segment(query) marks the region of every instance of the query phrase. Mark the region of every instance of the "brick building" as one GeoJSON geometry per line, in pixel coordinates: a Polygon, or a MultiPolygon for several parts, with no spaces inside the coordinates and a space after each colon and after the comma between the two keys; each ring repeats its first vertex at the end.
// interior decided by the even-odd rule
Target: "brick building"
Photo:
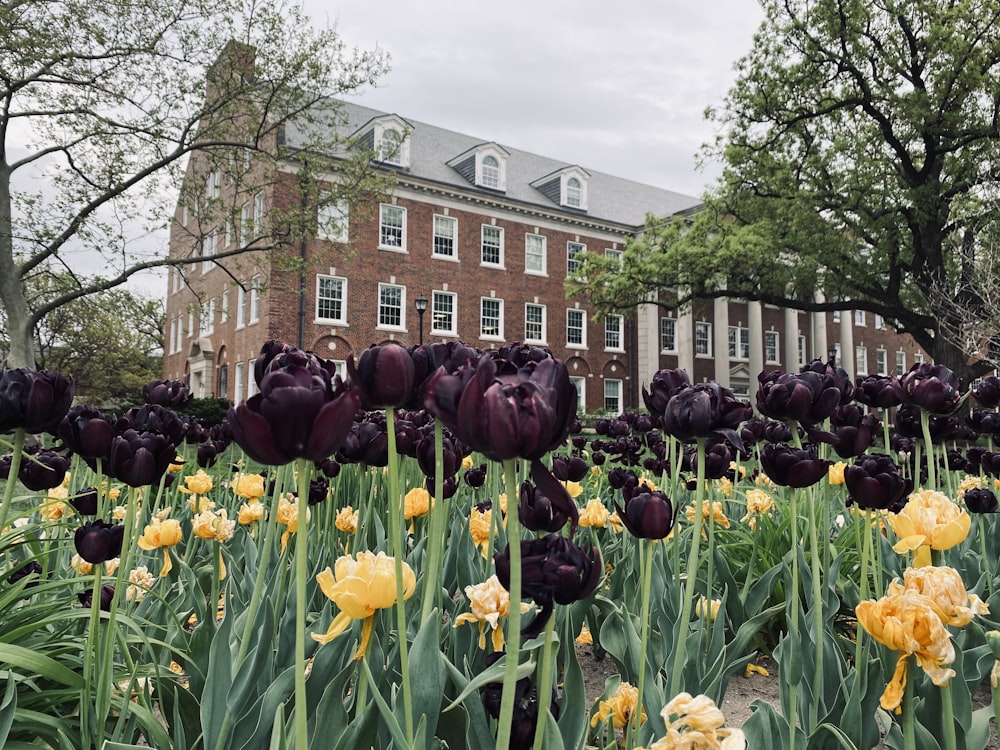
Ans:
{"type": "MultiPolygon", "coordinates": [[[[268,188],[228,201],[230,211],[207,226],[179,204],[171,230],[171,255],[192,261],[172,271],[168,288],[164,377],[187,379],[196,396],[223,396],[237,401],[254,393],[252,363],[265,339],[276,338],[340,362],[369,345],[393,341],[409,345],[458,339],[487,350],[515,340],[545,346],[567,363],[585,410],[620,410],[640,405],[640,388],[659,367],[685,367],[695,382],[711,378],[751,396],[761,369],[797,370],[807,359],[826,356],[831,347],[848,371],[886,373],[904,370],[923,355],[909,337],[899,336],[871,313],[809,314],[753,303],[719,300],[669,315],[651,303],[631,317],[611,315],[597,321],[585,303],[567,300],[563,285],[582,251],[621,254],[627,240],[643,230],[646,213],[667,216],[696,210],[700,200],[357,105],[344,103],[338,125],[348,142],[373,154],[373,167],[395,177],[391,192],[380,199],[359,200],[316,211],[316,230],[312,237],[275,253],[253,252],[223,263],[193,262],[201,255],[247,243],[247,232],[264,224],[276,209],[294,209],[296,172],[293,163],[278,169],[268,188]]],[[[218,172],[194,161],[185,179],[212,200],[225,195],[226,183],[218,172]]],[[[282,145],[293,149],[306,135],[289,126],[280,134],[282,145]]]]}

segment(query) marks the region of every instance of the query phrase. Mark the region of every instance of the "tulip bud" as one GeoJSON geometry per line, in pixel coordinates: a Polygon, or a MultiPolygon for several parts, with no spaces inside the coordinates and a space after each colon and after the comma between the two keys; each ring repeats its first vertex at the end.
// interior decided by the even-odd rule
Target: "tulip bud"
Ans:
{"type": "Polygon", "coordinates": [[[973,488],[965,492],[964,497],[964,501],[967,509],[972,513],[984,514],[989,513],[995,513],[1000,509],[1000,505],[993,491],[987,488],[973,488]]]}
{"type": "Polygon", "coordinates": [[[781,444],[768,444],[763,447],[760,456],[761,467],[770,479],[780,485],[798,488],[810,486],[827,476],[828,468],[832,462],[818,457],[815,446],[808,445],[801,449],[797,449],[781,444]]]}
{"type": "Polygon", "coordinates": [[[913,364],[908,372],[899,379],[903,403],[913,405],[937,415],[951,415],[964,400],[961,379],[952,371],[943,365],[937,365],[926,362],[913,364]]]}
{"type": "Polygon", "coordinates": [[[93,564],[100,564],[121,555],[124,531],[124,526],[117,524],[108,524],[100,520],[96,520],[88,523],[76,530],[74,538],[75,547],[81,558],[93,564]]]}
{"type": "Polygon", "coordinates": [[[655,539],[663,539],[669,535],[675,522],[672,503],[666,495],[659,491],[652,491],[644,484],[637,487],[631,483],[622,488],[625,503],[623,507],[616,502],[615,507],[622,522],[632,535],[638,538],[655,539]]]}
{"type": "Polygon", "coordinates": [[[72,378],[67,378],[53,371],[18,368],[0,370],[0,433],[11,432],[16,429],[22,429],[31,434],[46,432],[53,434],[71,406],[75,390],[72,378]]]}
{"type": "Polygon", "coordinates": [[[50,450],[34,451],[25,450],[18,474],[18,478],[27,489],[34,491],[41,491],[51,489],[60,485],[63,481],[70,466],[69,459],[50,450]]]}
{"type": "Polygon", "coordinates": [[[156,404],[174,410],[178,410],[185,406],[190,401],[192,396],[185,382],[178,380],[154,380],[145,384],[142,388],[142,396],[145,404],[156,404]]]}
{"type": "Polygon", "coordinates": [[[404,406],[410,401],[415,381],[415,370],[412,356],[406,348],[397,344],[389,344],[382,346],[372,346],[362,352],[356,364],[353,353],[347,356],[347,369],[351,379],[358,389],[363,405],[369,409],[404,406]]]}

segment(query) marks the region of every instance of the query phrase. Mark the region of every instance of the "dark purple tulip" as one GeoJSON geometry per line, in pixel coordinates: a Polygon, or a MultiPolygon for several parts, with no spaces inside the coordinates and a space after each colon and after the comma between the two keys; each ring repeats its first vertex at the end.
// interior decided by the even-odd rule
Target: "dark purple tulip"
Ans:
{"type": "Polygon", "coordinates": [[[67,378],[53,371],[18,368],[0,370],[0,433],[11,432],[18,428],[32,434],[46,432],[53,434],[71,406],[75,390],[72,378],[67,378]]]}
{"type": "Polygon", "coordinates": [[[867,424],[862,424],[856,427],[850,425],[838,427],[834,430],[835,442],[831,443],[838,456],[842,458],[849,458],[857,456],[863,453],[874,444],[877,435],[867,424]]]}
{"type": "Polygon", "coordinates": [[[595,421],[594,426],[594,430],[597,435],[608,436],[610,435],[610,430],[611,420],[604,418],[595,421]]]}
{"type": "Polygon", "coordinates": [[[185,423],[177,413],[165,407],[153,404],[147,404],[127,410],[115,424],[116,432],[120,434],[129,428],[138,432],[152,432],[160,434],[166,437],[175,445],[179,445],[183,442],[185,433],[185,423]]]}
{"type": "Polygon", "coordinates": [[[854,399],[860,403],[871,407],[890,408],[900,405],[902,398],[899,382],[897,376],[869,375],[857,379],[856,388],[854,392],[854,399]]]}
{"type": "Polygon", "coordinates": [[[149,432],[140,433],[133,429],[128,429],[113,439],[106,473],[132,487],[140,487],[158,483],[176,457],[176,445],[162,434],[149,432]]]}
{"type": "Polygon", "coordinates": [[[24,588],[32,588],[37,586],[43,572],[41,565],[33,559],[16,570],[6,579],[11,586],[26,578],[34,576],[34,580],[25,583],[24,588]]]}
{"type": "Polygon", "coordinates": [[[946,453],[946,463],[949,471],[965,471],[967,464],[966,457],[964,453],[956,448],[949,448],[946,453]]]}
{"type": "Polygon", "coordinates": [[[100,564],[121,555],[124,531],[124,527],[119,524],[108,524],[101,520],[86,523],[76,530],[74,540],[76,549],[81,558],[92,564],[100,564]]]}
{"type": "Polygon", "coordinates": [[[796,374],[785,373],[779,370],[761,373],[758,378],[757,409],[763,414],[775,420],[788,421],[795,421],[805,424],[818,424],[828,417],[841,401],[842,391],[834,380],[811,370],[796,374]]]}
{"type": "Polygon", "coordinates": [[[760,457],[761,467],[770,479],[779,485],[800,488],[813,485],[825,477],[832,462],[818,457],[815,446],[808,445],[798,449],[782,444],[766,444],[761,450],[760,457]]]}
{"type": "MultiPolygon", "coordinates": [[[[742,425],[740,432],[741,441],[745,448],[751,447],[762,440],[764,438],[767,421],[756,417],[753,417],[742,425]]],[[[784,423],[775,423],[780,424],[784,425],[784,423]]]]}
{"type": "Polygon", "coordinates": [[[979,447],[971,447],[966,451],[965,458],[965,465],[964,469],[967,473],[974,474],[979,472],[981,465],[981,457],[987,451],[983,448],[979,447]]]}
{"type": "Polygon", "coordinates": [[[116,419],[110,418],[102,412],[89,406],[82,405],[71,407],[58,428],[58,436],[66,447],[82,457],[89,460],[98,459],[107,460],[110,455],[111,444],[115,434],[113,423],[116,419]]]}
{"type": "Polygon", "coordinates": [[[966,418],[966,422],[970,427],[978,432],[995,436],[1000,435],[1000,412],[978,409],[972,411],[966,418]]]}
{"type": "Polygon", "coordinates": [[[203,426],[197,418],[191,415],[185,415],[178,415],[182,425],[183,442],[188,444],[197,445],[202,444],[210,438],[209,430],[203,426]]]}
{"type": "Polygon", "coordinates": [[[229,445],[229,441],[225,441],[209,440],[199,445],[197,450],[196,459],[197,465],[201,468],[209,468],[215,464],[219,455],[227,449],[229,445]]]}
{"type": "Polygon", "coordinates": [[[846,467],[844,473],[844,482],[849,495],[847,505],[856,504],[859,508],[867,510],[887,510],[898,513],[905,505],[913,487],[911,480],[903,476],[901,468],[886,454],[873,453],[859,456],[852,465],[846,467]]]}
{"type": "Polygon", "coordinates": [[[771,420],[765,423],[764,430],[764,439],[768,442],[772,443],[781,442],[788,442],[792,440],[793,435],[792,430],[786,422],[771,420]]]}
{"type": "Polygon", "coordinates": [[[980,467],[983,473],[989,476],[996,477],[1000,477],[1000,452],[985,451],[980,454],[980,467]]]}
{"type": "Polygon", "coordinates": [[[273,339],[266,342],[262,347],[254,363],[254,375],[255,381],[259,387],[264,377],[267,373],[270,363],[278,356],[292,350],[294,348],[282,342],[273,339]]]}
{"type": "Polygon", "coordinates": [[[993,375],[982,378],[980,382],[979,387],[974,390],[972,395],[981,406],[991,409],[1000,405],[1000,379],[996,376],[993,375]]]}
{"type": "MultiPolygon", "coordinates": [[[[921,417],[921,408],[914,404],[905,404],[896,409],[894,417],[894,426],[897,433],[903,436],[923,440],[921,417]]],[[[936,443],[946,439],[952,434],[954,428],[947,417],[930,414],[929,419],[929,431],[932,441],[936,443]]]]}
{"type": "MultiPolygon", "coordinates": [[[[521,633],[526,638],[537,637],[543,630],[553,611],[554,603],[566,605],[586,598],[595,591],[603,572],[599,550],[595,547],[584,549],[577,546],[567,538],[556,534],[548,534],[542,538],[521,541],[522,569],[522,595],[535,601],[542,608],[532,622],[521,633]]],[[[496,574],[501,584],[509,591],[510,583],[510,569],[509,544],[502,553],[494,554],[496,574]]]]}
{"type": "MultiPolygon", "coordinates": [[[[442,485],[442,489],[441,498],[448,499],[455,495],[459,487],[458,479],[456,475],[445,475],[442,485]]],[[[433,476],[425,476],[425,487],[431,497],[437,497],[435,479],[433,476]]]]}
{"type": "Polygon", "coordinates": [[[907,373],[900,378],[900,385],[903,403],[913,405],[937,415],[951,415],[963,401],[962,380],[947,367],[926,362],[914,364],[907,373]]]}
{"type": "Polygon", "coordinates": [[[388,439],[384,415],[380,412],[366,412],[362,422],[354,422],[341,447],[336,454],[336,459],[341,463],[354,463],[380,467],[388,466],[388,439]]]}
{"type": "Polygon", "coordinates": [[[841,395],[839,403],[843,405],[851,401],[854,397],[854,385],[850,377],[843,368],[821,360],[816,359],[801,368],[800,373],[815,372],[823,377],[825,385],[835,387],[840,391],[841,395]]]}
{"type": "MultiPolygon", "coordinates": [[[[559,498],[560,502],[554,502],[529,482],[525,480],[520,489],[519,519],[524,526],[533,532],[557,532],[569,521],[569,515],[565,512],[566,498],[559,498]]],[[[565,495],[565,489],[561,493],[565,495]]]]}
{"type": "Polygon", "coordinates": [[[664,431],[682,441],[718,436],[730,440],[735,445],[742,445],[735,428],[752,416],[752,409],[748,403],[738,400],[731,391],[714,382],[708,382],[682,389],[668,401],[663,417],[664,431]]]}
{"type": "Polygon", "coordinates": [[[987,488],[973,488],[964,492],[964,501],[969,512],[980,514],[996,513],[1000,509],[1000,505],[993,491],[987,488]]]}
{"type": "Polygon", "coordinates": [[[632,535],[638,538],[655,539],[662,539],[669,535],[675,521],[671,500],[663,492],[650,490],[645,484],[636,485],[629,483],[622,488],[624,499],[624,507],[615,502],[616,509],[622,522],[632,535]]]}
{"type": "Polygon", "coordinates": [[[348,355],[347,370],[350,377],[359,391],[363,405],[369,409],[404,406],[411,400],[415,382],[415,370],[412,355],[406,348],[398,344],[389,344],[381,346],[374,345],[362,351],[356,364],[353,353],[348,355]]]}
{"type": "MultiPolygon", "coordinates": [[[[416,447],[417,462],[423,474],[429,477],[434,477],[438,463],[433,435],[429,435],[420,440],[416,447]]],[[[442,450],[440,460],[443,470],[443,476],[454,476],[461,466],[462,457],[457,451],[453,439],[447,435],[442,437],[442,450]]]]}
{"type": "Polygon", "coordinates": [[[350,431],[360,403],[358,393],[341,383],[334,392],[327,373],[312,374],[307,368],[293,365],[283,369],[273,369],[264,376],[260,392],[238,406],[230,408],[228,418],[234,439],[251,458],[265,464],[282,465],[299,458],[315,461],[323,460],[334,454],[350,431]]]}
{"type": "Polygon", "coordinates": [[[591,460],[595,466],[602,466],[606,460],[606,456],[603,452],[599,451],[594,451],[591,455],[591,460]]]}
{"type": "MultiPolygon", "coordinates": [[[[532,748],[537,721],[539,705],[536,687],[528,676],[517,680],[515,687],[514,709],[511,722],[510,750],[528,750],[532,748]]],[[[483,702],[487,712],[495,719],[499,719],[503,688],[501,681],[484,684],[482,691],[483,702]]],[[[556,689],[553,687],[550,705],[550,712],[557,721],[560,713],[556,689]]],[[[487,656],[485,665],[490,666],[503,656],[504,652],[497,652],[487,656]]]]}
{"type": "Polygon", "coordinates": [[[621,489],[631,482],[633,485],[638,484],[638,480],[634,471],[620,467],[616,467],[609,472],[608,477],[608,484],[614,489],[621,489]]]}
{"type": "Polygon", "coordinates": [[[316,505],[326,500],[328,496],[329,483],[324,477],[321,477],[310,480],[308,499],[308,505],[316,505]]]}
{"type": "Polygon", "coordinates": [[[69,459],[51,450],[31,451],[26,450],[22,459],[17,477],[27,489],[34,491],[41,491],[51,489],[60,485],[63,481],[70,466],[69,459]]]}
{"type": "MultiPolygon", "coordinates": [[[[114,586],[110,584],[103,584],[101,587],[99,605],[100,610],[105,611],[110,611],[115,592],[114,586]]],[[[78,599],[83,607],[88,608],[92,607],[93,595],[93,590],[91,589],[84,592],[78,593],[78,599]]]]}
{"type": "Polygon", "coordinates": [[[316,469],[329,479],[336,478],[339,474],[341,469],[341,465],[332,459],[325,459],[314,463],[316,468],[316,469]]]}
{"type": "Polygon", "coordinates": [[[678,367],[678,369],[662,369],[653,374],[648,391],[644,385],[641,390],[644,403],[650,414],[661,420],[667,405],[673,396],[692,385],[685,370],[678,367]]]}
{"type": "Polygon", "coordinates": [[[480,466],[471,468],[466,471],[463,477],[467,485],[475,489],[484,486],[486,478],[486,464],[481,464],[480,466]]]}
{"type": "Polygon", "coordinates": [[[147,404],[154,404],[174,410],[180,410],[191,400],[192,396],[185,382],[180,380],[153,380],[143,386],[142,391],[143,400],[147,404]]]}
{"type": "MultiPolygon", "coordinates": [[[[734,459],[732,454],[727,445],[721,443],[717,443],[706,448],[706,456],[705,477],[708,479],[718,479],[731,473],[730,467],[734,459]]],[[[697,459],[695,453],[695,465],[697,459]]]]}
{"type": "Polygon", "coordinates": [[[68,497],[68,501],[79,515],[96,515],[98,511],[98,493],[96,487],[90,487],[79,491],[76,495],[68,497]]]}
{"type": "Polygon", "coordinates": [[[552,461],[552,473],[559,481],[567,481],[580,482],[587,474],[589,470],[588,466],[585,460],[578,456],[553,456],[552,461]]]}

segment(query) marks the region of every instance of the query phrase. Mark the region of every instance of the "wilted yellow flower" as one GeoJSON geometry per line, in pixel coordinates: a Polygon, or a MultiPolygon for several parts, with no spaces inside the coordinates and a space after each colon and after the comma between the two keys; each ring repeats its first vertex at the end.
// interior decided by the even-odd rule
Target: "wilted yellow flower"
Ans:
{"type": "Polygon", "coordinates": [[[580,526],[596,528],[604,528],[607,524],[610,514],[607,509],[599,498],[594,498],[589,501],[584,509],[580,512],[579,521],[580,526]]]}
{"type": "Polygon", "coordinates": [[[828,472],[828,479],[830,484],[835,486],[844,485],[845,482],[844,475],[847,464],[841,461],[830,465],[828,472]]]}
{"type": "MultiPolygon", "coordinates": [[[[311,634],[312,638],[321,643],[328,643],[343,633],[354,619],[363,619],[363,624],[360,644],[354,658],[359,660],[364,654],[371,637],[375,611],[393,606],[396,602],[396,561],[382,552],[375,554],[364,550],[353,556],[342,556],[337,559],[333,571],[328,567],[315,577],[322,591],[340,610],[324,635],[311,634]]],[[[403,579],[403,599],[409,599],[415,590],[416,580],[413,570],[404,561],[402,565],[403,579]]]]}
{"type": "Polygon", "coordinates": [[[759,472],[754,480],[754,484],[758,487],[773,491],[777,490],[777,485],[763,472],[759,472]]]}
{"type": "MultiPolygon", "coordinates": [[[[93,564],[81,558],[78,554],[74,554],[70,561],[71,567],[78,573],[82,575],[90,575],[93,571],[93,564]]],[[[120,558],[116,557],[105,561],[104,566],[106,575],[113,575],[118,569],[120,562],[120,558]]]]}
{"type": "Polygon", "coordinates": [[[492,523],[492,510],[488,509],[481,511],[475,507],[470,511],[469,526],[469,531],[475,545],[479,547],[483,556],[487,555],[489,536],[492,523]]]}
{"type": "Polygon", "coordinates": [[[193,494],[204,495],[211,491],[213,487],[213,478],[202,469],[199,469],[196,474],[184,477],[184,485],[177,488],[180,492],[186,494],[193,494]]]}
{"type": "Polygon", "coordinates": [[[574,642],[579,645],[593,645],[593,637],[591,632],[586,624],[583,624],[580,631],[574,642]]]}
{"type": "Polygon", "coordinates": [[[708,619],[712,622],[716,621],[721,604],[721,599],[714,599],[710,601],[705,596],[701,596],[696,605],[696,616],[704,620],[707,613],[708,619]]]}
{"type": "Polygon", "coordinates": [[[968,593],[960,574],[955,569],[945,566],[926,566],[918,568],[906,568],[902,583],[896,578],[887,588],[886,595],[899,595],[905,590],[913,591],[930,599],[930,605],[946,625],[961,627],[969,623],[975,616],[989,613],[989,608],[977,595],[968,593]]]}
{"type": "Polygon", "coordinates": [[[965,510],[942,493],[932,490],[922,490],[911,494],[905,507],[899,513],[889,513],[887,519],[890,526],[900,539],[892,548],[899,553],[914,551],[914,564],[917,568],[931,563],[930,550],[946,550],[962,542],[968,534],[971,524],[971,518],[965,510]]]}
{"type": "Polygon", "coordinates": [[[192,520],[192,528],[195,535],[203,539],[224,542],[232,538],[235,529],[236,521],[228,519],[226,508],[222,508],[217,511],[206,510],[195,516],[192,520]]]}
{"type": "MultiPolygon", "coordinates": [[[[702,512],[703,520],[707,521],[711,518],[716,525],[726,528],[730,528],[730,522],[723,510],[721,501],[710,502],[702,502],[702,512]]],[[[695,506],[693,504],[686,506],[685,513],[688,522],[693,522],[695,518],[695,506]]]]}
{"type": "Polygon", "coordinates": [[[906,660],[911,654],[936,685],[945,687],[956,672],[946,666],[953,663],[955,654],[950,635],[936,611],[931,600],[916,591],[904,588],[896,593],[874,600],[863,601],[856,608],[857,621],[879,642],[899,652],[895,673],[880,698],[882,709],[899,711],[906,680],[906,660]]]}
{"type": "Polygon", "coordinates": [[[199,513],[213,510],[215,507],[215,502],[206,496],[190,495],[188,499],[188,507],[192,513],[199,513]]]}
{"type": "Polygon", "coordinates": [[[652,744],[648,750],[738,750],[746,747],[746,740],[741,730],[724,727],[725,718],[712,699],[702,695],[692,697],[689,693],[681,692],[660,711],[666,726],[666,735],[652,744]]]}
{"type": "MultiPolygon", "coordinates": [[[[611,720],[614,728],[621,729],[628,725],[635,712],[638,699],[638,689],[627,682],[621,682],[615,692],[608,699],[599,702],[597,711],[591,720],[591,727],[596,727],[599,723],[611,720]]],[[[640,724],[645,722],[647,717],[643,708],[639,720],[640,724]]]]}
{"type": "Polygon", "coordinates": [[[758,674],[765,677],[769,676],[769,671],[764,667],[751,662],[746,665],[744,676],[749,679],[754,674],[758,674]]]}
{"type": "Polygon", "coordinates": [[[731,497],[733,493],[733,482],[727,478],[729,477],[722,477],[722,478],[715,480],[715,489],[726,497],[731,497]]]}
{"type": "MultiPolygon", "coordinates": [[[[45,519],[51,521],[58,520],[73,513],[73,507],[66,502],[54,498],[50,496],[46,498],[46,502],[40,508],[40,515],[45,519]]],[[[64,488],[57,487],[49,492],[53,492],[64,488]]]]}
{"type": "Polygon", "coordinates": [[[154,517],[153,523],[146,525],[144,530],[138,541],[140,548],[149,551],[162,547],[164,563],[160,573],[161,577],[168,575],[172,567],[168,548],[177,544],[183,538],[179,522],[175,519],[160,520],[154,517]]]}
{"type": "Polygon", "coordinates": [[[357,530],[357,526],[359,515],[359,511],[353,510],[352,506],[346,506],[338,511],[335,521],[335,527],[341,531],[350,534],[355,534],[357,530]]]}
{"type": "Polygon", "coordinates": [[[173,460],[168,466],[168,472],[173,473],[178,472],[183,469],[184,459],[180,456],[176,456],[173,460]]]}
{"type": "Polygon", "coordinates": [[[251,474],[237,473],[229,484],[235,494],[249,500],[262,497],[265,493],[264,482],[263,476],[258,474],[251,474]]]}
{"type": "Polygon", "coordinates": [[[408,491],[404,498],[404,520],[410,520],[428,515],[433,506],[433,501],[427,489],[420,487],[415,487],[408,491]]]}
{"type": "MultiPolygon", "coordinates": [[[[277,513],[277,522],[286,526],[286,530],[282,535],[280,542],[282,552],[285,551],[290,534],[298,532],[298,498],[293,503],[291,498],[295,496],[288,494],[280,498],[277,513]]],[[[307,507],[306,512],[307,522],[311,517],[311,513],[307,507]]]]}
{"type": "Polygon", "coordinates": [[[566,480],[562,482],[570,497],[574,499],[583,493],[583,486],[578,482],[566,480]]]}
{"type": "Polygon", "coordinates": [[[617,511],[611,513],[607,520],[608,525],[614,533],[621,533],[624,529],[624,525],[617,511]]]}
{"type": "Polygon", "coordinates": [[[741,519],[741,523],[746,521],[751,531],[755,530],[757,520],[757,516],[771,513],[774,506],[774,502],[771,496],[763,490],[754,488],[746,491],[747,514],[741,519]]]}
{"type": "Polygon", "coordinates": [[[264,516],[264,505],[258,500],[254,499],[247,503],[243,503],[238,510],[238,523],[242,525],[248,525],[262,520],[264,516]]]}
{"type": "Polygon", "coordinates": [[[126,601],[134,601],[138,602],[142,601],[148,591],[154,584],[156,579],[148,570],[146,566],[141,566],[130,571],[129,578],[129,585],[126,590],[126,601]]]}
{"type": "MultiPolygon", "coordinates": [[[[498,580],[497,576],[493,575],[483,583],[466,586],[464,592],[470,603],[470,612],[460,614],[455,620],[454,627],[467,623],[478,623],[479,635],[478,648],[486,650],[486,638],[485,625],[489,625],[492,630],[492,645],[495,652],[502,651],[504,646],[504,635],[498,619],[509,616],[510,595],[498,580]]],[[[521,603],[522,612],[530,610],[530,605],[521,603]]]]}

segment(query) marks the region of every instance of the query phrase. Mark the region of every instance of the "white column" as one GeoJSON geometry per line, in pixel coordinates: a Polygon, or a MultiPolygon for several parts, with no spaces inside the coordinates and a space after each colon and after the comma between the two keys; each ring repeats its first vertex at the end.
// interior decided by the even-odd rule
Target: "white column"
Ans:
{"type": "Polygon", "coordinates": [[[693,381],[694,375],[694,329],[693,313],[691,305],[686,305],[677,311],[678,315],[676,329],[678,356],[678,367],[685,370],[693,381]]]}
{"type": "Polygon", "coordinates": [[[659,335],[659,321],[661,314],[660,308],[653,302],[639,305],[637,309],[636,322],[637,349],[636,354],[636,374],[640,387],[648,384],[653,376],[659,369],[659,354],[660,350],[659,335]]]}
{"type": "Polygon", "coordinates": [[[799,330],[798,326],[799,316],[799,311],[792,308],[784,308],[784,343],[783,368],[786,372],[793,373],[798,372],[799,368],[798,351],[798,342],[799,330]]]}
{"type": "Polygon", "coordinates": [[[714,302],[713,319],[713,329],[714,379],[720,386],[730,388],[730,362],[728,346],[728,336],[729,318],[728,314],[729,302],[727,298],[716,298],[714,302]]]}
{"type": "Polygon", "coordinates": [[[855,375],[856,365],[853,332],[853,311],[849,310],[845,310],[841,312],[840,325],[840,333],[841,355],[840,360],[837,364],[845,370],[853,382],[855,375]]]}
{"type": "Polygon", "coordinates": [[[763,329],[762,316],[762,304],[758,301],[752,301],[747,304],[749,336],[749,369],[750,391],[750,402],[755,404],[759,384],[758,377],[764,368],[763,329]]]}
{"type": "MultiPolygon", "coordinates": [[[[828,344],[826,317],[826,312],[814,312],[810,314],[811,329],[811,354],[810,359],[820,359],[825,362],[827,360],[828,344]]],[[[825,297],[821,291],[817,290],[815,294],[815,301],[821,303],[825,301],[825,297]]]]}

